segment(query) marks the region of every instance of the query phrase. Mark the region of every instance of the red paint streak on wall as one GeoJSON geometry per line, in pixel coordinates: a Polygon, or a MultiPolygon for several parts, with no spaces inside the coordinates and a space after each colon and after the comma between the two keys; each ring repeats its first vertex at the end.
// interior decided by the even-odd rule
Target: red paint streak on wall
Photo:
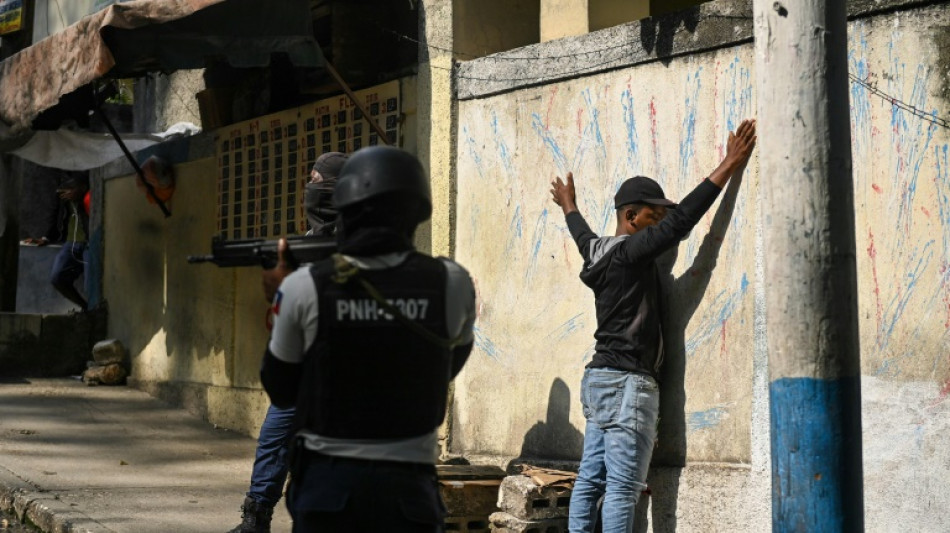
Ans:
{"type": "Polygon", "coordinates": [[[932,215],[931,214],[925,207],[921,206],[921,210],[928,218],[932,215]]]}
{"type": "Polygon", "coordinates": [[[472,280],[475,291],[476,313],[476,319],[478,319],[481,314],[483,299],[482,301],[479,285],[478,279],[474,276],[472,276],[472,280]]]}
{"type": "Polygon", "coordinates": [[[726,352],[727,325],[727,320],[723,320],[721,323],[721,346],[720,355],[725,358],[726,352]]]}
{"type": "Polygon", "coordinates": [[[545,117],[545,128],[547,128],[550,123],[549,117],[554,103],[555,98],[558,92],[559,88],[556,84],[551,91],[548,107],[545,117]]]}
{"type": "Polygon", "coordinates": [[[896,120],[893,127],[894,142],[895,152],[897,156],[897,173],[900,174],[904,170],[905,164],[903,154],[901,153],[902,141],[900,134],[899,127],[896,120]]]}
{"type": "Polygon", "coordinates": [[[872,271],[876,304],[876,313],[877,325],[876,329],[877,335],[877,340],[879,347],[881,342],[882,306],[880,296],[880,290],[878,278],[878,274],[876,264],[876,249],[874,243],[874,237],[873,232],[869,229],[869,244],[867,251],[872,263],[872,271]]]}
{"type": "MultiPolygon", "coordinates": [[[[721,62],[717,60],[715,72],[718,74],[714,77],[714,102],[719,102],[718,83],[721,72],[721,62]]],[[[723,159],[725,154],[724,152],[725,148],[724,144],[718,141],[716,147],[718,154],[719,160],[723,159]]],[[[714,127],[714,131],[719,131],[720,126],[718,113],[714,113],[715,118],[714,127]]]]}
{"type": "Polygon", "coordinates": [[[650,116],[651,124],[651,133],[652,141],[654,149],[654,153],[657,153],[658,141],[657,115],[657,111],[655,103],[655,99],[651,98],[649,105],[650,116]]]}
{"type": "Polygon", "coordinates": [[[577,125],[577,130],[578,136],[580,136],[582,131],[582,118],[583,110],[579,108],[577,111],[576,121],[577,125]]]}
{"type": "Polygon", "coordinates": [[[882,193],[882,191],[881,187],[876,184],[872,184],[872,189],[877,193],[882,193]]]}
{"type": "MultiPolygon", "coordinates": [[[[946,289],[946,278],[943,278],[944,280],[941,284],[941,288],[944,289],[944,294],[942,300],[945,306],[947,313],[947,318],[944,325],[946,329],[950,329],[950,293],[946,289]]],[[[942,278],[948,269],[948,263],[944,261],[941,267],[940,272],[942,278]]]]}

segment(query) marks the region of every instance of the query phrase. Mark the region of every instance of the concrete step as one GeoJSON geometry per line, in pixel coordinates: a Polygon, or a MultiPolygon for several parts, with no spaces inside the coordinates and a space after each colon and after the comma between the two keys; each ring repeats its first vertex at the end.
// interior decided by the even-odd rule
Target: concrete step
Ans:
{"type": "Polygon", "coordinates": [[[83,313],[53,314],[0,313],[0,376],[59,377],[81,374],[85,370],[87,361],[92,359],[92,346],[106,336],[107,311],[103,308],[83,313]]]}

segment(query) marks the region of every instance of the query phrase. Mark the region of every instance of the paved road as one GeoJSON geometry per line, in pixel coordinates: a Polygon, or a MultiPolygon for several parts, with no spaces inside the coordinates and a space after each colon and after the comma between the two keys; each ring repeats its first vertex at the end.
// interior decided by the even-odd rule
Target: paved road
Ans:
{"type": "MultiPolygon", "coordinates": [[[[220,430],[182,410],[173,407],[142,392],[125,387],[90,387],[71,379],[0,380],[0,508],[9,509],[15,501],[20,508],[29,503],[30,516],[44,531],[59,530],[73,532],[114,533],[224,532],[240,522],[240,505],[247,487],[256,442],[246,436],[220,430]]],[[[275,512],[274,533],[290,531],[289,517],[282,503],[275,512]]]]}

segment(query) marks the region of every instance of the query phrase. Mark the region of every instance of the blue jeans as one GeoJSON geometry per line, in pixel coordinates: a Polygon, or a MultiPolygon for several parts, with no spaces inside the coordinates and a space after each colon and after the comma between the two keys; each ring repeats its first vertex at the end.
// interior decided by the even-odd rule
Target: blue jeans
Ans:
{"type": "Polygon", "coordinates": [[[293,420],[295,412],[295,407],[283,409],[270,405],[268,409],[260,431],[249,491],[246,495],[259,503],[274,506],[281,499],[289,468],[287,461],[287,446],[290,441],[293,420]]]}
{"type": "Polygon", "coordinates": [[[569,531],[573,533],[591,533],[597,520],[597,502],[604,497],[601,515],[603,533],[631,533],[633,525],[635,507],[641,493],[646,487],[646,479],[655,441],[659,406],[659,389],[655,380],[646,375],[606,368],[588,368],[582,381],[581,396],[586,423],[583,455],[570,502],[569,531]]]}
{"type": "Polygon", "coordinates": [[[62,245],[54,260],[50,275],[50,283],[57,287],[66,286],[70,286],[84,273],[84,266],[87,261],[87,245],[84,241],[80,243],[69,241],[62,245]]]}
{"type": "Polygon", "coordinates": [[[440,533],[444,531],[445,510],[439,491],[435,468],[431,465],[332,457],[306,450],[302,450],[296,464],[287,497],[287,506],[293,519],[293,533],[440,533]]]}

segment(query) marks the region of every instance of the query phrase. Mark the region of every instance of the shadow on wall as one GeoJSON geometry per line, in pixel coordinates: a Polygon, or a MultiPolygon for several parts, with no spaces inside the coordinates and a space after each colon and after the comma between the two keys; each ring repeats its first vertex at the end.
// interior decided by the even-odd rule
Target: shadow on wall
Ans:
{"type": "Polygon", "coordinates": [[[519,456],[508,463],[506,470],[511,474],[520,473],[519,465],[526,464],[549,463],[559,461],[579,461],[583,450],[583,434],[570,423],[571,394],[569,388],[565,382],[559,378],[553,381],[549,395],[546,420],[537,422],[526,432],[519,456]]]}
{"type": "Polygon", "coordinates": [[[695,32],[699,22],[700,16],[699,7],[695,6],[687,9],[666,15],[643,19],[640,23],[640,38],[643,49],[649,53],[654,53],[665,66],[669,65],[674,48],[676,36],[682,26],[691,33],[695,32]]]}
{"type": "MultiPolygon", "coordinates": [[[[709,232],[705,236],[691,266],[678,278],[673,277],[672,270],[677,258],[678,246],[657,260],[661,279],[662,301],[667,303],[662,309],[664,351],[665,355],[661,376],[661,396],[657,442],[651,465],[666,467],[662,469],[652,468],[648,483],[651,488],[653,531],[675,531],[680,470],[686,465],[687,447],[685,372],[686,368],[686,328],[704,296],[715,268],[720,250],[733,215],[744,170],[731,179],[713,219],[709,232]]],[[[636,530],[645,532],[649,518],[647,514],[647,498],[641,498],[637,508],[636,530]]]]}

